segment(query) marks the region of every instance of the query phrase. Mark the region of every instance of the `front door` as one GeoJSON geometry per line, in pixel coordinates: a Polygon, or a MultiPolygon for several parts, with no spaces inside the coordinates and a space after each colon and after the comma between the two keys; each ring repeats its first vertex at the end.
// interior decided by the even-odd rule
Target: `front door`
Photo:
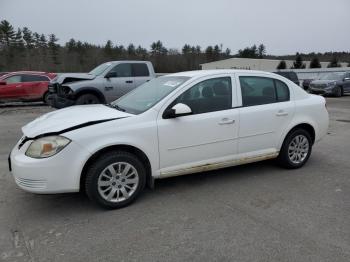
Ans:
{"type": "Polygon", "coordinates": [[[106,78],[105,83],[105,88],[104,93],[108,103],[109,102],[112,101],[120,97],[129,92],[135,88],[134,78],[132,76],[132,68],[130,63],[122,63],[115,66],[115,67],[110,70],[110,72],[115,72],[116,76],[114,77],[106,78]]]}
{"type": "Polygon", "coordinates": [[[24,88],[23,89],[22,76],[20,75],[12,75],[5,79],[6,85],[0,85],[0,100],[12,100],[19,100],[23,98],[26,94],[24,88]]]}
{"type": "Polygon", "coordinates": [[[218,164],[233,159],[237,151],[237,140],[239,120],[238,113],[238,109],[232,107],[236,102],[236,88],[232,89],[231,80],[231,76],[223,76],[204,80],[192,86],[175,99],[167,108],[170,108],[179,102],[188,105],[192,111],[191,115],[184,116],[168,119],[164,119],[161,112],[158,118],[158,131],[159,143],[160,165],[161,177],[170,176],[174,174],[195,172],[205,170],[206,166],[218,164]]]}

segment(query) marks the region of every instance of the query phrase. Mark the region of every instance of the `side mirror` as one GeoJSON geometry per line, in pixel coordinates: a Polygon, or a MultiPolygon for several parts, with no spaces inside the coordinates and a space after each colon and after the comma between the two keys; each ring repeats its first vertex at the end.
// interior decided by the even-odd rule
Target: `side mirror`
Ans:
{"type": "Polygon", "coordinates": [[[7,84],[6,81],[0,81],[0,85],[6,85],[7,84]]]}
{"type": "Polygon", "coordinates": [[[105,78],[116,78],[117,76],[117,72],[108,72],[105,76],[105,78]]]}
{"type": "Polygon", "coordinates": [[[174,118],[178,117],[192,114],[192,111],[190,107],[182,103],[178,103],[171,108],[166,110],[163,115],[163,118],[167,119],[170,118],[174,118]]]}

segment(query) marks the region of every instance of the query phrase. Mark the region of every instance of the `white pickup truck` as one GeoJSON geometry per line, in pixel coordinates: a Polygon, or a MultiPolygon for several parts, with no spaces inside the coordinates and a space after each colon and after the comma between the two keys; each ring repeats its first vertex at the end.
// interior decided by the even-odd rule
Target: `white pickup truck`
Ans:
{"type": "Polygon", "coordinates": [[[56,108],[61,108],[73,105],[91,104],[108,103],[115,100],[125,94],[142,84],[156,77],[152,63],[148,61],[112,61],[101,64],[88,73],[74,73],[60,74],[49,83],[49,101],[50,105],[56,108]]]}

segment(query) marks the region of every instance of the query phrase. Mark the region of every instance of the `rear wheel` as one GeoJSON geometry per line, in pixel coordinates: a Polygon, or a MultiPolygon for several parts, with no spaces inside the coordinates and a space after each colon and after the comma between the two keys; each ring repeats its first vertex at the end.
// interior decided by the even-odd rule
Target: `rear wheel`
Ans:
{"type": "Polygon", "coordinates": [[[111,209],[120,208],[128,205],[133,202],[142,191],[144,189],[146,181],[146,171],[141,161],[134,155],[130,153],[122,151],[108,152],[102,156],[88,169],[86,178],[85,187],[86,192],[89,198],[96,203],[105,208],[111,209]]]}
{"type": "Polygon", "coordinates": [[[49,92],[46,92],[43,96],[43,102],[48,105],[49,105],[49,92]]]}
{"type": "Polygon", "coordinates": [[[340,86],[336,86],[338,87],[335,87],[334,95],[337,97],[341,97],[343,93],[342,88],[340,86]]]}
{"type": "Polygon", "coordinates": [[[97,96],[93,94],[87,93],[89,94],[84,94],[79,96],[76,101],[76,105],[93,104],[97,104],[101,103],[101,102],[97,96]]]}
{"type": "Polygon", "coordinates": [[[288,134],[282,146],[278,159],[279,164],[284,167],[292,169],[299,168],[303,166],[307,161],[311,155],[312,147],[312,140],[310,134],[306,130],[302,129],[295,129],[288,134]]]}

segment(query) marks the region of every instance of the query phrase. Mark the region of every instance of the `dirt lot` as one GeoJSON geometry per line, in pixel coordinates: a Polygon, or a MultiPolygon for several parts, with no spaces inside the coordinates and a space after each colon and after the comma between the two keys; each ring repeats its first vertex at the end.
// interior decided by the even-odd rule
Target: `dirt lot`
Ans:
{"type": "Polygon", "coordinates": [[[297,170],[285,170],[275,166],[272,162],[263,162],[211,172],[156,181],[155,191],[147,190],[137,202],[131,206],[120,210],[104,211],[91,204],[82,194],[35,195],[18,190],[8,170],[7,161],[8,153],[21,135],[20,126],[51,109],[44,106],[0,107],[0,261],[318,261],[350,261],[350,96],[339,98],[327,98],[331,118],[329,134],[315,146],[310,160],[304,168],[297,170]]]}

